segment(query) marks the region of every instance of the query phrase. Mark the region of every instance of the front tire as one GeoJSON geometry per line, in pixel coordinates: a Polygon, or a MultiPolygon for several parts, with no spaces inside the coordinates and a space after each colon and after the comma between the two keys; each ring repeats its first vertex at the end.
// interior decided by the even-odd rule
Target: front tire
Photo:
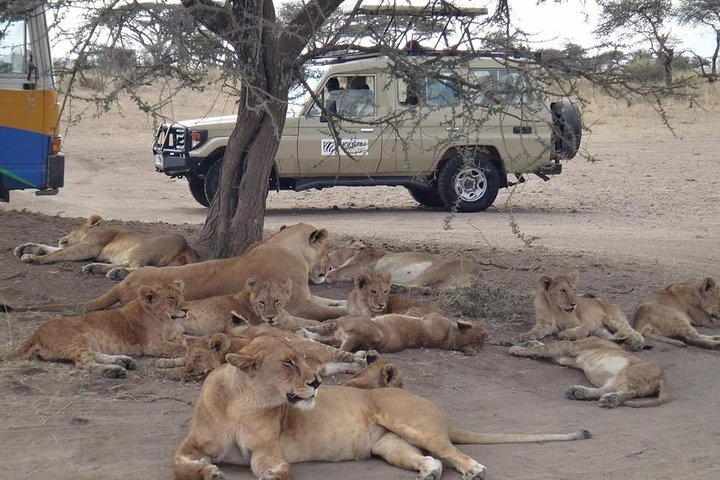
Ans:
{"type": "Polygon", "coordinates": [[[221,157],[212,163],[212,164],[208,169],[205,175],[204,182],[204,192],[209,206],[216,194],[219,188],[221,168],[222,169],[223,158],[221,157]]]}
{"type": "Polygon", "coordinates": [[[499,191],[500,179],[498,170],[486,154],[477,152],[469,155],[459,154],[449,159],[441,169],[438,176],[438,189],[439,195],[446,207],[451,209],[457,205],[457,210],[461,212],[477,212],[484,211],[493,204],[499,191]]]}
{"type": "Polygon", "coordinates": [[[197,176],[193,174],[187,174],[186,177],[192,197],[199,203],[205,207],[208,207],[210,202],[208,200],[205,191],[204,179],[197,176]]]}
{"type": "Polygon", "coordinates": [[[424,207],[434,208],[443,207],[444,203],[440,197],[436,184],[429,189],[413,187],[406,187],[412,198],[424,207]]]}

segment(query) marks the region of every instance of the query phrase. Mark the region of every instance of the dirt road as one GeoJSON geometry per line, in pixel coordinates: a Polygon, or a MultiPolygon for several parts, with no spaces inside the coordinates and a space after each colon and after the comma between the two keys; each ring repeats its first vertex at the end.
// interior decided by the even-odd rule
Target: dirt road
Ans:
{"type": "MultiPolygon", "coordinates": [[[[670,282],[720,275],[720,183],[718,94],[707,96],[704,110],[690,109],[682,102],[670,105],[677,138],[671,135],[649,109],[606,102],[595,105],[584,117],[594,128],[583,144],[598,163],[577,159],[567,164],[564,173],[546,184],[535,178],[511,194],[504,193],[487,213],[455,216],[448,231],[443,228],[446,213],[420,210],[402,189],[340,189],[299,193],[284,192],[270,194],[267,227],[302,221],[325,226],[340,240],[343,236],[476,258],[489,264],[483,274],[486,283],[500,287],[487,302],[498,302],[492,316],[476,319],[497,339],[512,339],[533,321],[529,295],[539,273],[578,270],[581,289],[608,297],[630,315],[642,297],[670,282]],[[509,228],[512,219],[525,237],[539,236],[528,248],[509,228]]],[[[718,412],[720,408],[719,352],[659,345],[641,355],[663,364],[674,387],[672,402],[659,408],[602,410],[592,402],[573,402],[562,397],[565,386],[587,382],[579,372],[544,363],[509,357],[505,348],[488,346],[473,358],[450,352],[415,350],[387,356],[403,368],[407,388],[440,404],[450,423],[490,432],[527,432],[591,430],[595,437],[589,441],[535,445],[466,446],[462,449],[489,468],[488,479],[720,479],[718,412]]],[[[5,457],[0,479],[171,479],[170,456],[186,431],[199,386],[162,380],[150,359],[143,359],[138,372],[121,381],[99,379],[66,365],[36,361],[0,363],[0,437],[5,457]]],[[[205,212],[192,201],[184,181],[173,181],[153,172],[149,150],[152,128],[143,117],[128,110],[127,117],[107,117],[84,124],[67,138],[68,169],[66,187],[58,197],[37,197],[27,193],[13,193],[11,205],[0,205],[0,299],[21,303],[33,300],[76,300],[89,298],[111,287],[110,280],[81,276],[78,263],[29,267],[12,256],[12,247],[26,240],[53,242],[77,220],[8,211],[25,209],[69,218],[98,212],[109,218],[198,224],[205,212]]],[[[411,479],[414,475],[376,460],[338,464],[309,463],[293,467],[297,479],[411,479]]],[[[0,354],[17,344],[46,317],[40,314],[0,315],[0,354]]],[[[316,289],[317,293],[342,299],[350,288],[345,284],[316,289]]],[[[229,479],[251,479],[248,468],[226,467],[229,479]]],[[[175,225],[131,225],[153,231],[175,230],[175,225]]],[[[460,478],[448,468],[443,478],[460,478]]],[[[186,233],[197,227],[181,227],[186,233]]]]}

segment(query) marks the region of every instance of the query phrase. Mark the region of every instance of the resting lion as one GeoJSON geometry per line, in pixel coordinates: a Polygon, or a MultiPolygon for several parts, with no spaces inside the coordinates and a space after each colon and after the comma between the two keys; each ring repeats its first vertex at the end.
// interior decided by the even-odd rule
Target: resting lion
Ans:
{"type": "Polygon", "coordinates": [[[643,300],[634,317],[635,328],[648,338],[682,346],[686,344],[711,349],[720,349],[720,335],[702,335],[692,326],[720,327],[720,288],[714,278],[707,277],[696,282],[672,284],[643,300]]]}
{"type": "Polygon", "coordinates": [[[382,353],[391,353],[413,348],[439,348],[449,350],[458,350],[467,354],[474,354],[483,344],[488,335],[482,328],[470,322],[459,320],[452,320],[440,314],[430,314],[420,317],[396,314],[386,314],[371,319],[366,317],[349,317],[339,320],[333,333],[326,333],[322,324],[318,329],[308,328],[301,331],[305,336],[314,340],[333,345],[339,345],[340,349],[347,351],[364,350],[372,349],[382,353]]]}
{"type": "Polygon", "coordinates": [[[254,340],[237,354],[227,355],[228,364],[215,369],[205,381],[195,407],[189,433],[176,450],[172,463],[176,478],[182,480],[207,480],[224,478],[216,463],[225,462],[250,466],[255,476],[262,479],[287,480],[291,478],[290,464],[296,462],[355,460],[378,456],[397,467],[417,471],[421,480],[440,479],[443,461],[457,468],[465,480],[482,479],[487,468],[459,450],[452,443],[498,443],[572,440],[590,438],[588,431],[580,431],[570,434],[484,434],[450,428],[446,424],[442,414],[433,403],[400,388],[361,389],[342,386],[320,386],[321,381],[314,369],[289,345],[275,338],[261,337],[254,340]]]}
{"type": "Polygon", "coordinates": [[[53,318],[44,323],[14,352],[5,357],[10,360],[37,357],[47,361],[68,360],[73,361],[76,367],[92,370],[110,378],[125,378],[127,369],[135,369],[136,363],[130,356],[144,355],[160,357],[174,357],[185,353],[184,341],[178,331],[177,321],[187,313],[183,305],[183,285],[181,280],[157,287],[140,286],[135,300],[118,309],[91,313],[75,318],[53,318]]]}
{"type": "Polygon", "coordinates": [[[384,314],[391,313],[419,316],[434,313],[445,315],[442,310],[432,305],[414,300],[406,296],[389,294],[393,276],[389,273],[382,274],[359,274],[354,281],[354,288],[350,293],[347,300],[348,315],[356,315],[374,317],[384,314]]]}
{"type": "Polygon", "coordinates": [[[239,292],[245,287],[247,278],[282,283],[290,279],[293,285],[292,294],[286,307],[290,314],[303,318],[321,320],[338,317],[346,314],[346,309],[321,304],[310,293],[308,283],[308,271],[321,255],[326,254],[328,231],[305,224],[298,224],[286,228],[265,240],[252,246],[242,255],[227,259],[214,260],[173,267],[143,267],[133,271],[121,282],[104,294],[86,303],[64,304],[55,303],[31,306],[15,307],[0,305],[6,311],[62,311],[84,305],[87,310],[105,309],[117,303],[124,304],[133,299],[140,285],[167,282],[181,278],[185,283],[185,296],[188,301],[239,292]]]}
{"type": "MultiPolygon", "coordinates": [[[[246,330],[246,335],[238,336],[216,333],[194,338],[189,338],[184,356],[158,360],[156,366],[163,375],[178,380],[202,380],[214,369],[225,363],[227,353],[237,353],[255,338],[261,336],[268,336],[280,338],[302,355],[304,359],[313,365],[323,377],[340,373],[357,373],[378,357],[376,352],[364,352],[350,353],[269,327],[261,326],[246,330]]],[[[366,373],[362,380],[368,382],[370,373],[366,373]]]]}
{"type": "Polygon", "coordinates": [[[396,388],[403,388],[403,379],[400,370],[395,364],[381,360],[376,360],[350,378],[340,383],[339,385],[349,387],[366,389],[391,387],[396,388]]]}
{"type": "Polygon", "coordinates": [[[76,227],[60,239],[57,247],[35,243],[24,243],[14,249],[14,255],[27,263],[45,264],[68,261],[95,260],[103,263],[91,263],[83,267],[83,272],[87,274],[104,273],[111,279],[120,280],[126,276],[129,270],[145,266],[155,266],[160,267],[193,263],[197,261],[195,253],[182,236],[177,234],[150,235],[133,232],[117,226],[103,225],[103,218],[98,215],[91,215],[83,224],[76,227]]]}
{"type": "Polygon", "coordinates": [[[332,258],[340,260],[346,259],[342,264],[333,266],[331,271],[327,274],[327,282],[353,281],[357,275],[364,273],[391,273],[394,284],[413,290],[423,292],[448,290],[458,287],[470,285],[476,281],[478,274],[477,265],[472,261],[460,259],[447,259],[431,254],[411,252],[389,252],[371,247],[362,247],[358,248],[346,247],[337,255],[330,254],[332,258]],[[347,249],[355,250],[354,254],[348,258],[347,249]]]}
{"type": "Polygon", "coordinates": [[[588,379],[597,389],[578,385],[569,387],[564,391],[567,398],[577,400],[598,400],[599,407],[612,408],[622,405],[633,407],[650,407],[664,404],[670,400],[670,386],[661,366],[653,362],[646,360],[626,351],[620,346],[609,341],[594,337],[590,337],[576,341],[561,340],[545,345],[535,340],[528,341],[526,346],[514,346],[510,348],[509,353],[516,356],[544,359],[548,359],[558,364],[583,370],[588,379]],[[635,399],[652,395],[659,395],[651,399],[635,399]]]}
{"type": "Polygon", "coordinates": [[[535,295],[533,302],[535,313],[535,322],[531,330],[518,336],[521,341],[541,338],[548,335],[557,334],[558,339],[577,340],[592,335],[614,341],[624,341],[630,349],[637,351],[643,349],[645,345],[644,337],[630,326],[626,317],[619,307],[601,299],[576,297],[576,277],[569,275],[558,275],[554,277],[544,275],[539,278],[540,289],[535,295]]]}

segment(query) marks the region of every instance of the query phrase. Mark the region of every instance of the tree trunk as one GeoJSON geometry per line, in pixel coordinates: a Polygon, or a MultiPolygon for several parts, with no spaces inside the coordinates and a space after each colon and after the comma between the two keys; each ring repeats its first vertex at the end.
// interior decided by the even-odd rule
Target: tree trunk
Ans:
{"type": "Polygon", "coordinates": [[[664,71],[664,82],[666,87],[672,86],[673,79],[672,76],[672,64],[674,56],[674,49],[668,48],[662,46],[663,50],[662,57],[662,63],[664,71]]]}
{"type": "Polygon", "coordinates": [[[717,80],[718,71],[717,70],[717,65],[718,55],[720,51],[720,31],[716,31],[716,46],[712,57],[710,82],[713,82],[717,80]]]}

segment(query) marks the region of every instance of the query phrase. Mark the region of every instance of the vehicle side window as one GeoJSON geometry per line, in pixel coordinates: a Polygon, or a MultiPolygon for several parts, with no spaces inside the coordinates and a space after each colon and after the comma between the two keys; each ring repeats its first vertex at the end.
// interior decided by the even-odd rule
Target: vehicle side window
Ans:
{"type": "Polygon", "coordinates": [[[0,74],[5,73],[9,73],[22,74],[27,72],[27,62],[28,54],[26,24],[23,19],[16,19],[10,21],[0,22],[0,74]]]}
{"type": "Polygon", "coordinates": [[[531,102],[530,91],[527,78],[522,72],[516,70],[494,69],[471,69],[470,73],[469,82],[474,95],[474,103],[481,106],[489,106],[501,103],[513,104],[514,105],[531,102]]]}
{"type": "Polygon", "coordinates": [[[418,80],[412,79],[398,79],[398,102],[402,105],[415,105],[419,104],[434,107],[441,107],[454,105],[459,103],[459,96],[456,83],[448,76],[443,76],[441,73],[440,78],[423,78],[418,80]]]}
{"type": "MultiPolygon", "coordinates": [[[[376,102],[375,77],[369,76],[332,76],[326,81],[320,96],[325,107],[329,111],[348,118],[375,116],[376,102]]],[[[320,116],[320,109],[315,106],[309,110],[308,116],[320,116]]]]}

